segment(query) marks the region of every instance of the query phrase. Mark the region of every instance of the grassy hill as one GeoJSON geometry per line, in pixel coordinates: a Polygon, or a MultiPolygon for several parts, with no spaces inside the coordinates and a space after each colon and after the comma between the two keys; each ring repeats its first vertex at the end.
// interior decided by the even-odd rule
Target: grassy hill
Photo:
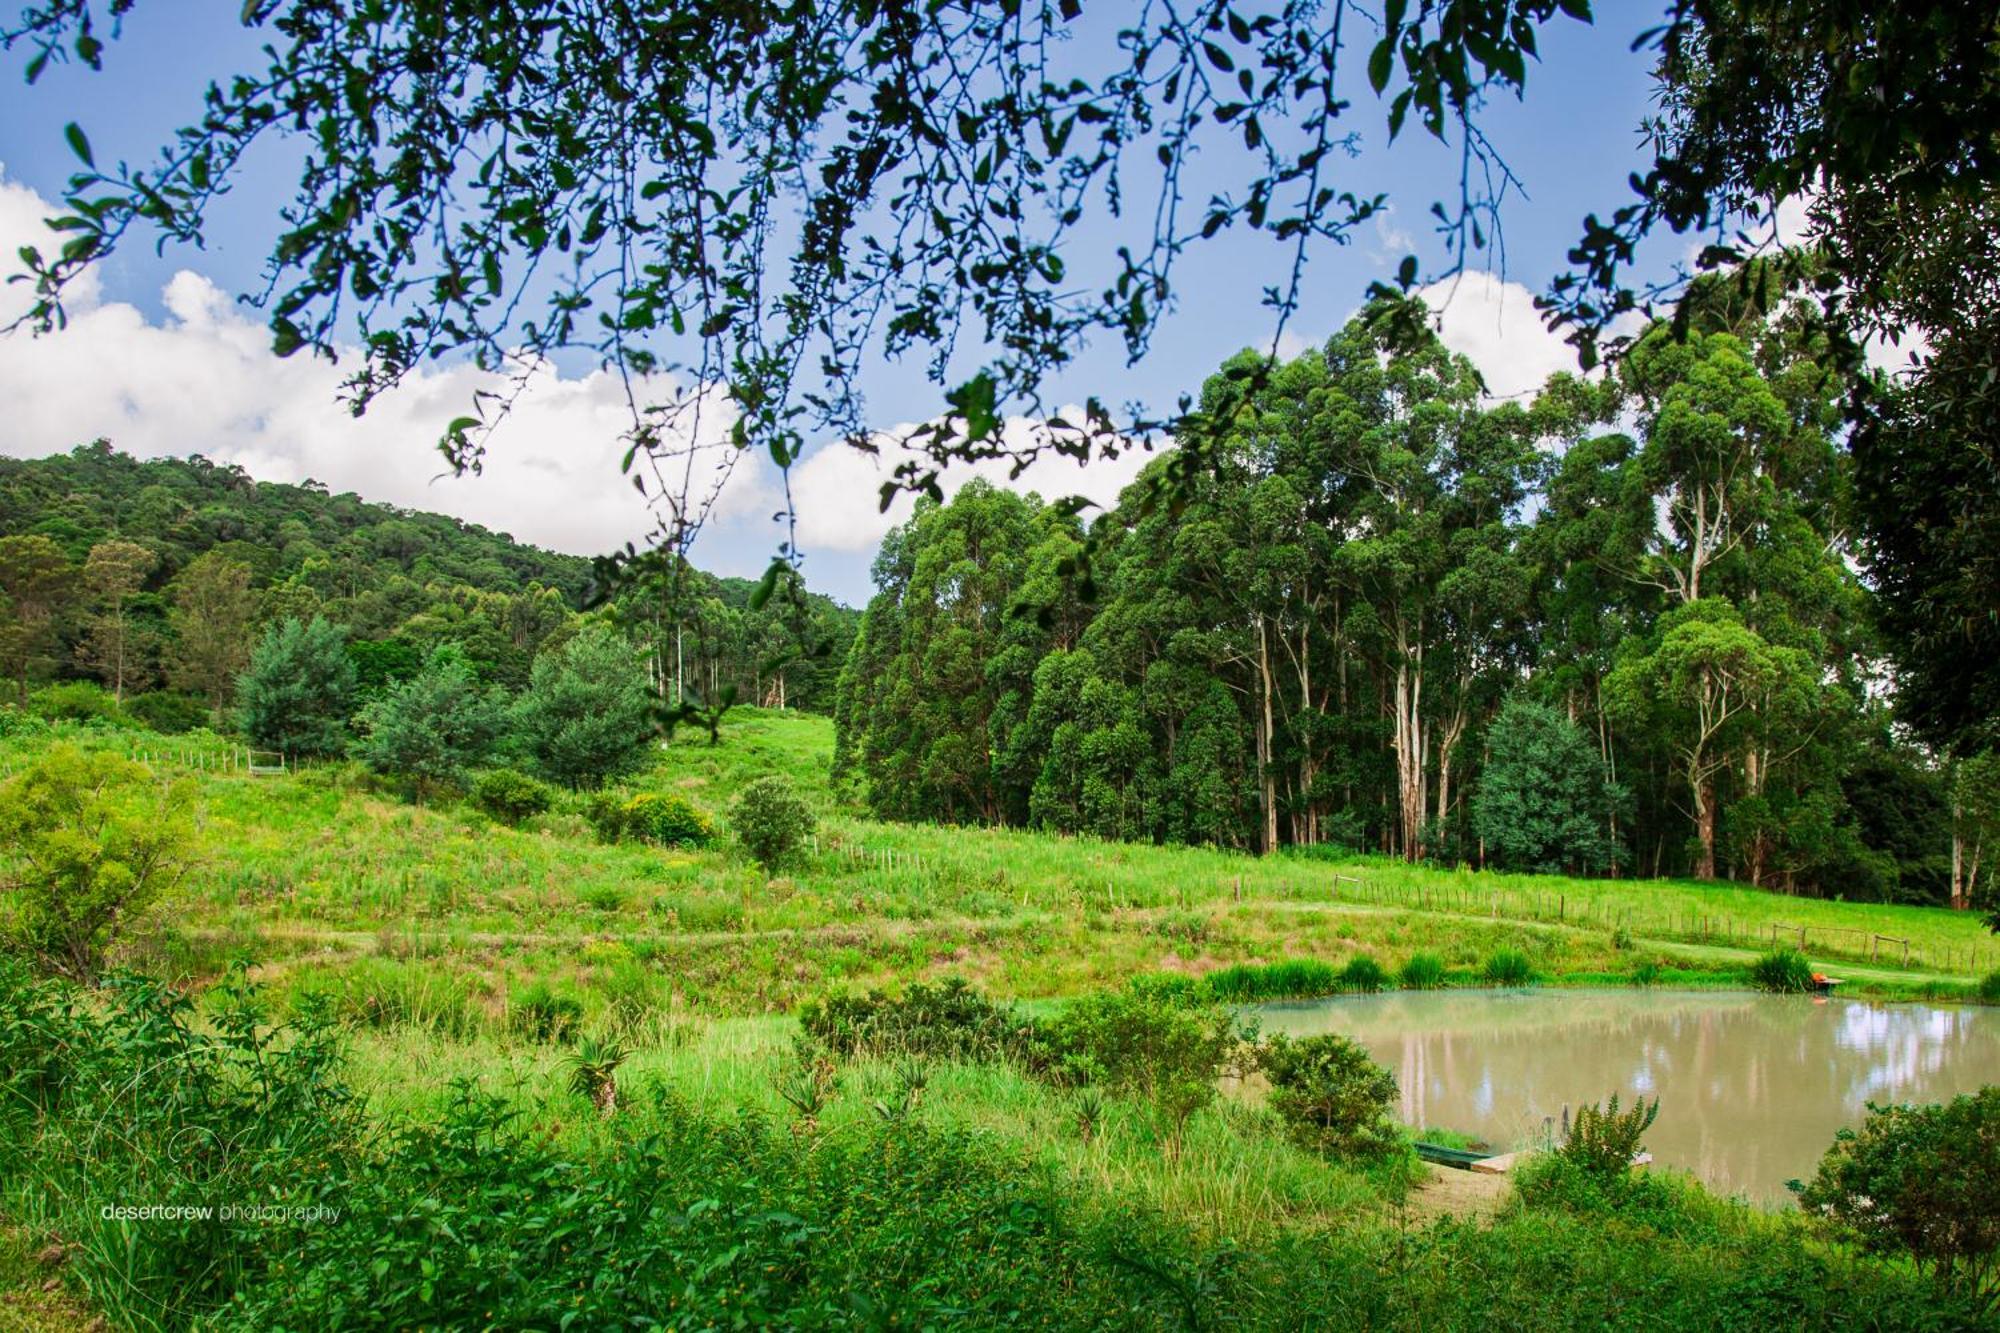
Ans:
{"type": "MultiPolygon", "coordinates": [[[[743,710],[715,747],[690,732],[666,746],[638,787],[679,791],[723,823],[735,790],[758,775],[785,774],[819,806],[822,827],[805,863],[771,880],[724,837],[703,850],[599,843],[580,814],[558,812],[513,830],[462,807],[420,809],[379,793],[357,769],[335,766],[272,779],[231,772],[228,744],[102,732],[89,738],[192,773],[200,785],[209,858],[189,886],[132,945],[134,962],[206,979],[234,960],[286,979],[344,977],[357,970],[450,978],[480,1012],[499,1012],[510,990],[538,979],[572,984],[592,1004],[606,968],[578,954],[628,955],[680,1004],[709,1013],[780,1011],[834,983],[868,985],[958,973],[1008,997],[1057,997],[1159,971],[1197,975],[1227,965],[1305,956],[1338,964],[1365,952],[1393,972],[1418,951],[1438,955],[1456,982],[1474,982],[1493,950],[1521,950],[1547,982],[1741,984],[1745,966],[1772,943],[1799,945],[1821,966],[1874,993],[1958,997],[2000,963],[2000,946],[1971,913],[1808,899],[1695,881],[1607,881],[1433,870],[1385,860],[1243,854],[1101,842],[1011,830],[885,824],[859,815],[826,786],[832,726],[817,715],[743,710]]],[[[38,741],[0,748],[0,764],[18,765],[38,741]]]]}

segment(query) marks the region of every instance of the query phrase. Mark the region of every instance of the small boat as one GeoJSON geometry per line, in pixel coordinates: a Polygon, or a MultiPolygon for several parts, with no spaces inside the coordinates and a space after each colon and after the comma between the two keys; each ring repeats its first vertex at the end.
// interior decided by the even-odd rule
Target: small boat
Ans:
{"type": "Polygon", "coordinates": [[[1831,994],[1837,985],[1844,984],[1843,979],[1832,978],[1822,973],[1814,972],[1811,978],[1811,993],[1823,995],[1831,994]]]}
{"type": "Polygon", "coordinates": [[[1494,1156],[1490,1152],[1472,1151],[1446,1147],[1417,1140],[1413,1145],[1420,1158],[1425,1161],[1462,1169],[1476,1169],[1475,1164],[1494,1156]]]}

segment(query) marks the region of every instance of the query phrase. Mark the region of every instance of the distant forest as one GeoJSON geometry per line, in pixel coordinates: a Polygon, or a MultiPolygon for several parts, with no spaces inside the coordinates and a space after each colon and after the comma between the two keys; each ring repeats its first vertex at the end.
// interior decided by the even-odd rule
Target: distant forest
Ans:
{"type": "Polygon", "coordinates": [[[1840,437],[1843,379],[1796,311],[1768,320],[1716,284],[1692,301],[1686,336],[1661,325],[1601,380],[1559,374],[1532,402],[1493,402],[1472,365],[1423,328],[1413,340],[1386,304],[1265,378],[1248,351],[1207,381],[1200,410],[1222,439],[1198,457],[1166,457],[1089,525],[1060,507],[979,484],[927,502],[883,544],[871,603],[840,688],[836,769],[884,817],[1019,824],[1117,838],[1236,846],[1359,849],[1430,861],[1531,870],[1740,879],[1790,892],[1966,905],[2000,808],[1994,756],[1919,744],[1899,722],[1850,514],[1851,462],[1840,437]],[[1187,470],[1180,488],[1153,485],[1169,467],[1187,470]]]}
{"type": "Polygon", "coordinates": [[[859,613],[803,589],[752,608],[757,582],[690,571],[670,598],[657,577],[593,605],[591,560],[541,549],[450,517],[378,504],[310,482],[295,486],[256,481],[236,466],[202,458],[138,460],[100,440],[58,457],[0,460],[0,670],[18,702],[53,682],[96,681],[135,717],[163,727],[228,722],[237,682],[258,643],[284,621],[321,619],[342,630],[359,687],[358,704],[414,677],[440,647],[466,663],[483,686],[514,693],[527,685],[536,656],[563,643],[591,619],[615,628],[643,652],[655,697],[710,706],[722,700],[824,710],[859,613]]]}

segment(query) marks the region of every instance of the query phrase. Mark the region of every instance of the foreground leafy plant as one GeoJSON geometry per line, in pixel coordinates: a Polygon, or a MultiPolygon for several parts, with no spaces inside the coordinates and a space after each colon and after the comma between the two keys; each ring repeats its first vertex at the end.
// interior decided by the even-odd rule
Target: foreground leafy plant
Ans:
{"type": "Polygon", "coordinates": [[[1658,1116],[1659,1099],[1648,1104],[1642,1096],[1628,1109],[1621,1113],[1618,1094],[1613,1093],[1606,1104],[1590,1103],[1579,1108],[1566,1140],[1557,1150],[1562,1157],[1590,1173],[1600,1176],[1619,1176],[1628,1172],[1640,1150],[1641,1138],[1658,1116]]]}
{"type": "Polygon", "coordinates": [[[0,901],[0,941],[34,959],[44,970],[85,982],[96,979],[108,945],[133,914],[180,882],[196,862],[192,787],[185,781],[162,781],[140,764],[108,752],[87,752],[65,743],[50,748],[32,766],[0,785],[0,886],[9,891],[0,901]]]}
{"type": "Polygon", "coordinates": [[[1810,1183],[1796,1187],[1802,1209],[1821,1220],[1831,1232],[1877,1254],[1906,1254],[1948,1286],[1962,1288],[1988,1307],[2000,1298],[2000,1087],[1991,1086],[1940,1105],[1871,1107],[1861,1128],[1840,1130],[1810,1183]]]}
{"type": "Polygon", "coordinates": [[[1344,1036],[1329,1034],[1294,1040],[1278,1034],[1258,1050],[1258,1065],[1272,1084],[1268,1103],[1284,1123],[1291,1139],[1306,1150],[1330,1156],[1365,1158],[1385,1156],[1400,1146],[1400,1135],[1388,1116],[1397,1094],[1395,1075],[1373,1062],[1364,1049],[1344,1036]]]}

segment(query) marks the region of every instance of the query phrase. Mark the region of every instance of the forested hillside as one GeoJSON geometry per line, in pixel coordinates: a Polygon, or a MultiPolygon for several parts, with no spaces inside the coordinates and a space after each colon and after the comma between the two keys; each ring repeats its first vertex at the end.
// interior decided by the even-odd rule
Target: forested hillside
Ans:
{"type": "Polygon", "coordinates": [[[1256,848],[1321,844],[1520,869],[1736,878],[1779,889],[1867,899],[1966,900],[1995,807],[1992,756],[1948,757],[1901,734],[1847,513],[1850,464],[1837,432],[1844,382],[1802,321],[1753,318],[1720,286],[1696,302],[1688,338],[1659,327],[1603,381],[1557,376],[1532,403],[1487,401],[1473,366],[1427,334],[1412,346],[1377,307],[1252,390],[1255,355],[1228,364],[1204,386],[1200,410],[1224,435],[1174,504],[1158,504],[1152,481],[1178,461],[1165,458],[1090,528],[1055,507],[982,485],[925,506],[885,543],[870,604],[841,688],[838,766],[885,816],[1019,824],[1108,836],[1256,848]]]}
{"type": "Polygon", "coordinates": [[[441,648],[463,660],[480,685],[513,692],[527,685],[536,655],[567,640],[589,618],[612,625],[642,653],[655,695],[709,704],[725,699],[812,708],[830,703],[832,677],[855,616],[830,600],[795,587],[753,609],[754,582],[687,571],[685,580],[637,583],[602,602],[593,599],[590,560],[536,548],[457,519],[377,504],[309,482],[298,486],[256,482],[240,468],[198,457],[139,461],[100,441],[61,457],[0,460],[0,667],[18,700],[50,682],[95,681],[140,719],[161,727],[235,723],[236,686],[260,640],[287,621],[336,627],[355,675],[357,704],[411,678],[441,648]],[[823,640],[829,653],[799,652],[803,640],[823,640]]]}

